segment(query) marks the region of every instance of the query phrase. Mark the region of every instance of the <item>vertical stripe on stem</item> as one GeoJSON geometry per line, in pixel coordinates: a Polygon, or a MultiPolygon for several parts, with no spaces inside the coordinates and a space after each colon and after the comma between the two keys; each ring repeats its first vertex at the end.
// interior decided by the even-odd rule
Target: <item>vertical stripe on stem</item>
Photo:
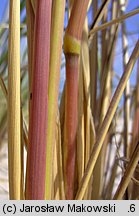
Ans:
{"type": "Polygon", "coordinates": [[[65,149],[65,167],[64,171],[65,179],[65,188],[66,198],[69,199],[73,199],[74,193],[73,195],[74,189],[74,185],[75,165],[76,143],[77,123],[77,106],[78,86],[78,56],[76,55],[73,56],[69,54],[66,57],[66,94],[65,111],[66,109],[65,118],[65,143],[64,141],[65,149]]]}
{"type": "Polygon", "coordinates": [[[21,190],[20,186],[21,176],[21,138],[20,119],[21,115],[20,114],[20,1],[18,0],[11,0],[10,3],[10,17],[9,38],[9,48],[8,69],[8,123],[8,153],[9,175],[9,189],[10,199],[20,200],[21,196],[21,190]]]}
{"type": "Polygon", "coordinates": [[[48,101],[48,87],[49,69],[50,47],[50,35],[51,13],[51,0],[43,0],[41,1],[37,0],[36,5],[35,27],[34,44],[34,50],[32,86],[32,92],[31,101],[32,99],[31,108],[31,114],[29,130],[29,142],[27,160],[27,171],[26,194],[26,199],[44,199],[45,189],[45,184],[46,162],[46,135],[47,123],[48,101]]]}
{"type": "Polygon", "coordinates": [[[47,137],[46,158],[46,171],[45,192],[45,198],[47,199],[51,199],[52,182],[53,158],[53,154],[56,136],[55,137],[56,127],[56,120],[58,108],[58,98],[59,88],[60,74],[60,70],[62,51],[62,44],[64,21],[65,1],[66,0],[54,0],[53,3],[52,17],[51,36],[51,46],[50,65],[50,69],[48,95],[49,102],[48,107],[48,120],[47,137]]]}
{"type": "Polygon", "coordinates": [[[65,115],[65,132],[64,142],[65,150],[64,155],[65,153],[64,162],[65,185],[66,193],[66,199],[73,199],[75,191],[74,191],[75,169],[76,147],[77,124],[78,114],[77,108],[78,98],[78,72],[79,68],[78,66],[79,62],[80,48],[80,41],[82,36],[83,26],[85,21],[89,0],[76,0],[73,5],[68,25],[64,39],[64,51],[66,58],[66,92],[65,115]]]}

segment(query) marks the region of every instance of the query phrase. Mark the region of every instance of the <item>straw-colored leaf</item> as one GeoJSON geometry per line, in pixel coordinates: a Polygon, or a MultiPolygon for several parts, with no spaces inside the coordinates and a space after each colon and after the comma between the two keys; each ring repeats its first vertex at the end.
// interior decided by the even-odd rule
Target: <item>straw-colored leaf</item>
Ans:
{"type": "Polygon", "coordinates": [[[139,142],[136,146],[136,147],[132,155],[130,162],[127,167],[123,177],[121,181],[115,194],[113,199],[116,200],[122,199],[122,198],[129,183],[134,172],[136,167],[139,160],[139,142]]]}
{"type": "Polygon", "coordinates": [[[10,3],[10,18],[9,39],[9,48],[8,69],[8,123],[8,151],[9,173],[9,187],[10,199],[14,199],[19,200],[21,197],[21,142],[21,133],[20,120],[21,116],[20,107],[20,1],[18,0],[11,0],[10,3]]]}
{"type": "Polygon", "coordinates": [[[105,138],[112,120],[113,118],[119,102],[125,88],[127,82],[132,71],[134,65],[139,55],[139,41],[138,41],[133,51],[129,61],[127,65],[124,73],[123,76],[122,76],[118,86],[112,99],[108,110],[101,127],[99,131],[99,133],[96,139],[95,147],[92,152],[86,169],[85,173],[83,177],[78,191],[76,197],[76,199],[82,199],[84,195],[88,184],[91,176],[94,169],[94,167],[98,157],[103,145],[103,142],[105,138]]]}
{"type": "Polygon", "coordinates": [[[53,153],[54,149],[55,141],[56,119],[58,107],[58,97],[59,89],[60,71],[60,67],[62,51],[62,38],[63,34],[64,18],[65,4],[65,0],[56,0],[54,1],[53,2],[52,19],[51,36],[51,44],[50,65],[49,83],[48,92],[48,101],[49,99],[48,108],[48,123],[47,134],[46,161],[46,167],[45,196],[46,199],[51,199],[52,179],[51,172],[52,174],[53,153]]]}

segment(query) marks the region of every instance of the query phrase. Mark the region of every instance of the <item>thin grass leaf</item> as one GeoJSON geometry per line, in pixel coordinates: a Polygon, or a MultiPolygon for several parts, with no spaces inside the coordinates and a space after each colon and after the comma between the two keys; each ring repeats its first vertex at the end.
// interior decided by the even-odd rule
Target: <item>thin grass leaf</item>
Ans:
{"type": "Polygon", "coordinates": [[[94,169],[95,164],[103,145],[103,142],[105,138],[112,120],[116,110],[121,97],[124,90],[127,82],[131,73],[135,63],[139,55],[139,42],[138,40],[127,65],[124,73],[119,83],[114,95],[112,99],[108,110],[101,127],[99,131],[98,137],[96,139],[95,147],[92,152],[86,169],[84,176],[82,179],[79,189],[76,196],[76,199],[82,199],[86,190],[87,186],[91,176],[94,169]]]}
{"type": "Polygon", "coordinates": [[[21,123],[20,119],[21,115],[20,106],[20,1],[16,0],[11,0],[10,3],[10,17],[9,38],[9,47],[8,68],[8,122],[8,153],[9,175],[9,189],[10,199],[20,200],[21,198],[22,191],[21,184],[21,130],[20,123],[21,123]]]}
{"type": "Polygon", "coordinates": [[[113,199],[116,200],[122,199],[123,196],[126,190],[127,186],[128,186],[132,176],[134,172],[136,167],[139,160],[139,142],[136,146],[136,147],[131,158],[130,162],[127,167],[123,177],[114,196],[113,199]]]}
{"type": "Polygon", "coordinates": [[[124,21],[124,20],[133,16],[139,13],[139,9],[137,9],[135,10],[130,12],[124,15],[122,15],[122,16],[111,21],[97,27],[94,27],[90,32],[90,36],[96,32],[101,30],[101,31],[108,27],[109,27],[114,24],[117,24],[124,21]]]}
{"type": "Polygon", "coordinates": [[[51,199],[52,179],[51,173],[52,173],[53,156],[53,152],[55,148],[55,139],[56,121],[58,106],[58,97],[59,89],[60,73],[60,69],[62,50],[62,38],[63,34],[64,18],[65,4],[65,0],[57,0],[53,1],[52,19],[51,34],[51,45],[50,66],[49,84],[48,91],[48,98],[49,102],[48,107],[48,118],[47,137],[46,158],[46,171],[45,192],[45,198],[47,199],[51,199]]]}

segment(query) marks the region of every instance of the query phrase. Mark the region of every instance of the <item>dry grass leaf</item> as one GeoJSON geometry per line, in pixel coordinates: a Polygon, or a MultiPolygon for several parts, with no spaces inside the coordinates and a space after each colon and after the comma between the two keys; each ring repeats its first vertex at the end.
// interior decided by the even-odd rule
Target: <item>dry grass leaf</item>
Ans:
{"type": "Polygon", "coordinates": [[[8,150],[9,172],[9,187],[10,199],[14,199],[17,200],[21,199],[22,190],[23,188],[21,190],[21,126],[20,128],[21,122],[20,97],[20,1],[16,0],[11,0],[10,3],[10,17],[9,38],[9,48],[8,69],[9,72],[8,77],[8,150]]]}

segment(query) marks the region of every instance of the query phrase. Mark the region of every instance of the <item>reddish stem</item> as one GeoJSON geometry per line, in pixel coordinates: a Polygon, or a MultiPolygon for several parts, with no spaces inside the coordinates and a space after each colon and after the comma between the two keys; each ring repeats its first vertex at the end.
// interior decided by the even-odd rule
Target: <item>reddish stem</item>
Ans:
{"type": "Polygon", "coordinates": [[[78,113],[77,107],[78,101],[78,74],[79,66],[78,68],[80,49],[79,51],[80,42],[82,35],[83,27],[87,11],[89,0],[76,0],[73,5],[70,18],[69,21],[66,31],[64,43],[64,50],[66,57],[66,94],[65,117],[65,139],[64,143],[65,147],[65,161],[64,167],[65,181],[66,199],[73,199],[75,194],[74,186],[75,174],[75,169],[76,163],[75,165],[76,149],[76,141],[77,127],[78,121],[77,123],[78,113]]]}
{"type": "Polygon", "coordinates": [[[78,60],[79,56],[77,55],[72,55],[68,54],[67,56],[66,54],[66,108],[65,106],[66,112],[66,119],[65,126],[66,130],[65,135],[66,149],[67,154],[66,155],[65,171],[66,187],[66,199],[73,199],[74,197],[74,185],[75,167],[75,163],[76,147],[76,143],[77,123],[77,112],[78,114],[77,108],[78,88],[78,60]]]}
{"type": "Polygon", "coordinates": [[[50,47],[50,35],[51,13],[51,0],[37,0],[36,10],[35,25],[35,29],[34,52],[34,56],[32,84],[32,88],[31,101],[32,99],[31,108],[31,114],[29,130],[29,142],[27,160],[27,172],[26,193],[26,199],[30,199],[39,200],[44,199],[45,189],[45,178],[46,156],[46,136],[47,122],[48,100],[48,87],[49,69],[50,47]]]}

